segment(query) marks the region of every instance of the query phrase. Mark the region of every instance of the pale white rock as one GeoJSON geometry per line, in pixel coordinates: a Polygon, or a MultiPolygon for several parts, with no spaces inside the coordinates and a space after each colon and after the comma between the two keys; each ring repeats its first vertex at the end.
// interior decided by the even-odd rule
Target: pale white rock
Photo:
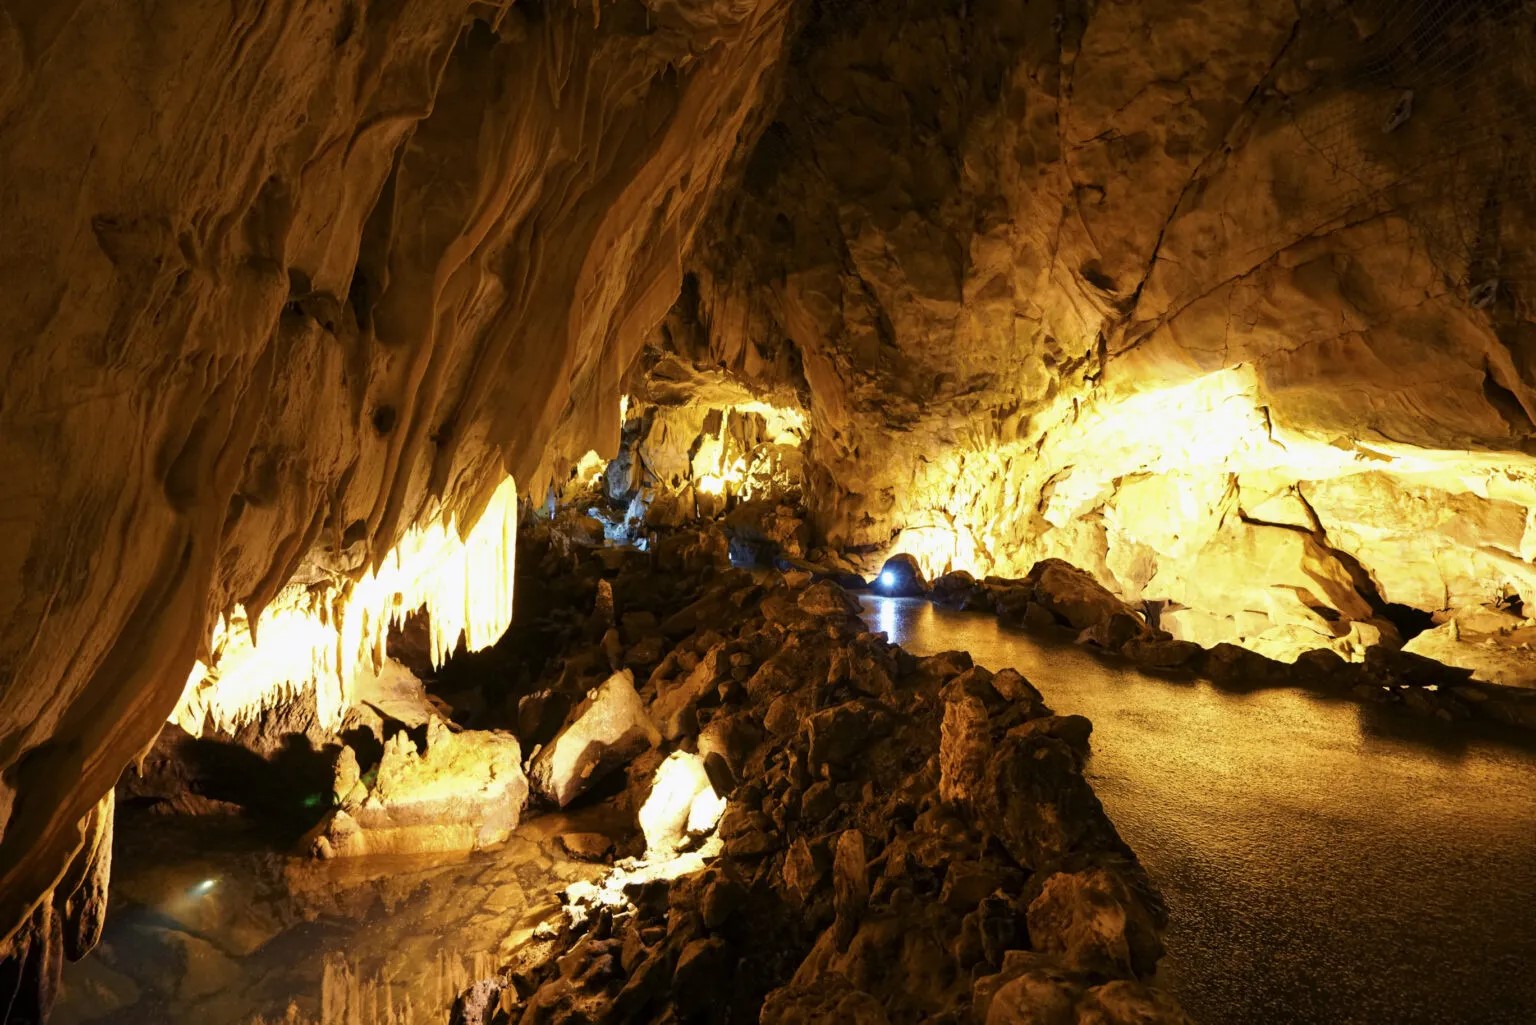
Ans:
{"type": "Polygon", "coordinates": [[[660,742],[661,735],[635,689],[632,671],[625,669],[615,673],[586,696],[554,739],[534,756],[528,768],[531,783],[542,796],[564,808],[604,774],[619,767],[660,742]]]}

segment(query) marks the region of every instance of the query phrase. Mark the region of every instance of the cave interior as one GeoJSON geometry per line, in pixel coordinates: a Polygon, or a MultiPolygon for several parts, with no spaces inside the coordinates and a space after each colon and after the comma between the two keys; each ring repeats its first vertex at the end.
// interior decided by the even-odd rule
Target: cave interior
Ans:
{"type": "Polygon", "coordinates": [[[739,0],[0,0],[0,793],[0,1024],[507,1025],[646,1023],[1105,1025],[1530,1024],[1536,1010],[1536,609],[1536,276],[1536,1],[1523,0],[739,0]]]}

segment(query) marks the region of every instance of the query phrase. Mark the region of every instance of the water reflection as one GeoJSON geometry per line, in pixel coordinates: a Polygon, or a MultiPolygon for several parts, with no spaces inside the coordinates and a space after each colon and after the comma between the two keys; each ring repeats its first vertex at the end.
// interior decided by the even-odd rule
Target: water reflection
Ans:
{"type": "Polygon", "coordinates": [[[1058,711],[1085,714],[1096,724],[1089,775],[1114,820],[1165,891],[1174,919],[1163,976],[1202,1025],[1262,1022],[1326,1025],[1395,1023],[1529,1025],[1536,1016],[1536,787],[1536,753],[1478,733],[1287,689],[1235,695],[1202,682],[1171,682],[1109,664],[1074,646],[1046,644],[1003,629],[989,616],[947,612],[917,599],[866,598],[870,625],[918,654],[963,648],[989,669],[1013,665],[1032,679],[1058,711]]]}

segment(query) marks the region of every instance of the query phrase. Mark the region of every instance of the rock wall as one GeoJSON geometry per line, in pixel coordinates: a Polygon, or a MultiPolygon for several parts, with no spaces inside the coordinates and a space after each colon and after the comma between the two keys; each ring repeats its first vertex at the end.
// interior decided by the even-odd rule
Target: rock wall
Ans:
{"type": "Polygon", "coordinates": [[[1225,4],[957,1],[818,5],[796,45],[784,101],[749,163],[744,187],[718,209],[695,258],[699,314],[712,352],[732,366],[802,366],[812,418],[811,469],[819,525],[831,544],[916,554],[930,575],[951,567],[1019,576],[1039,558],[1058,556],[1089,568],[1123,597],[1169,606],[1168,630],[1206,643],[1231,639],[1276,655],[1327,645],[1351,656],[1391,631],[1395,605],[1434,612],[1530,590],[1535,368],[1531,360],[1532,93],[1525,79],[1533,5],[1256,0],[1225,4]]]}
{"type": "Polygon", "coordinates": [[[82,820],[167,717],[218,615],[240,604],[254,620],[296,573],[346,582],[379,565],[410,525],[473,521],[509,472],[534,485],[563,455],[615,440],[619,376],[680,289],[679,254],[726,173],[738,137],[749,138],[783,40],[789,5],[771,0],[476,3],[469,0],[300,0],[126,5],[96,0],[19,0],[0,9],[0,368],[0,465],[6,479],[0,564],[0,937],[34,914],[83,839],[82,820]]]}

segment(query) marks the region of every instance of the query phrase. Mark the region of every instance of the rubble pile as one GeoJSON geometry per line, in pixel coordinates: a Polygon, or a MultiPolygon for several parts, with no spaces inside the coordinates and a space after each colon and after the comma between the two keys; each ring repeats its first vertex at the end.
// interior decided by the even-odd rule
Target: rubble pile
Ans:
{"type": "Polygon", "coordinates": [[[919,659],[864,628],[858,601],[833,582],[797,572],[753,576],[702,557],[719,548],[706,538],[681,536],[645,554],[550,547],[543,558],[572,560],[566,578],[596,580],[594,611],[567,634],[568,658],[549,661],[550,694],[588,681],[594,685],[530,763],[536,801],[562,806],[577,792],[633,814],[634,835],[613,846],[620,857],[607,881],[568,889],[564,917],[524,946],[500,974],[463,992],[453,1015],[459,1023],[714,1021],[789,1022],[1184,1022],[1179,1007],[1147,982],[1157,966],[1166,916],[1159,896],[1082,775],[1092,725],[1080,716],[1056,715],[1029,681],[1013,670],[990,673],[959,651],[919,659]]]}

